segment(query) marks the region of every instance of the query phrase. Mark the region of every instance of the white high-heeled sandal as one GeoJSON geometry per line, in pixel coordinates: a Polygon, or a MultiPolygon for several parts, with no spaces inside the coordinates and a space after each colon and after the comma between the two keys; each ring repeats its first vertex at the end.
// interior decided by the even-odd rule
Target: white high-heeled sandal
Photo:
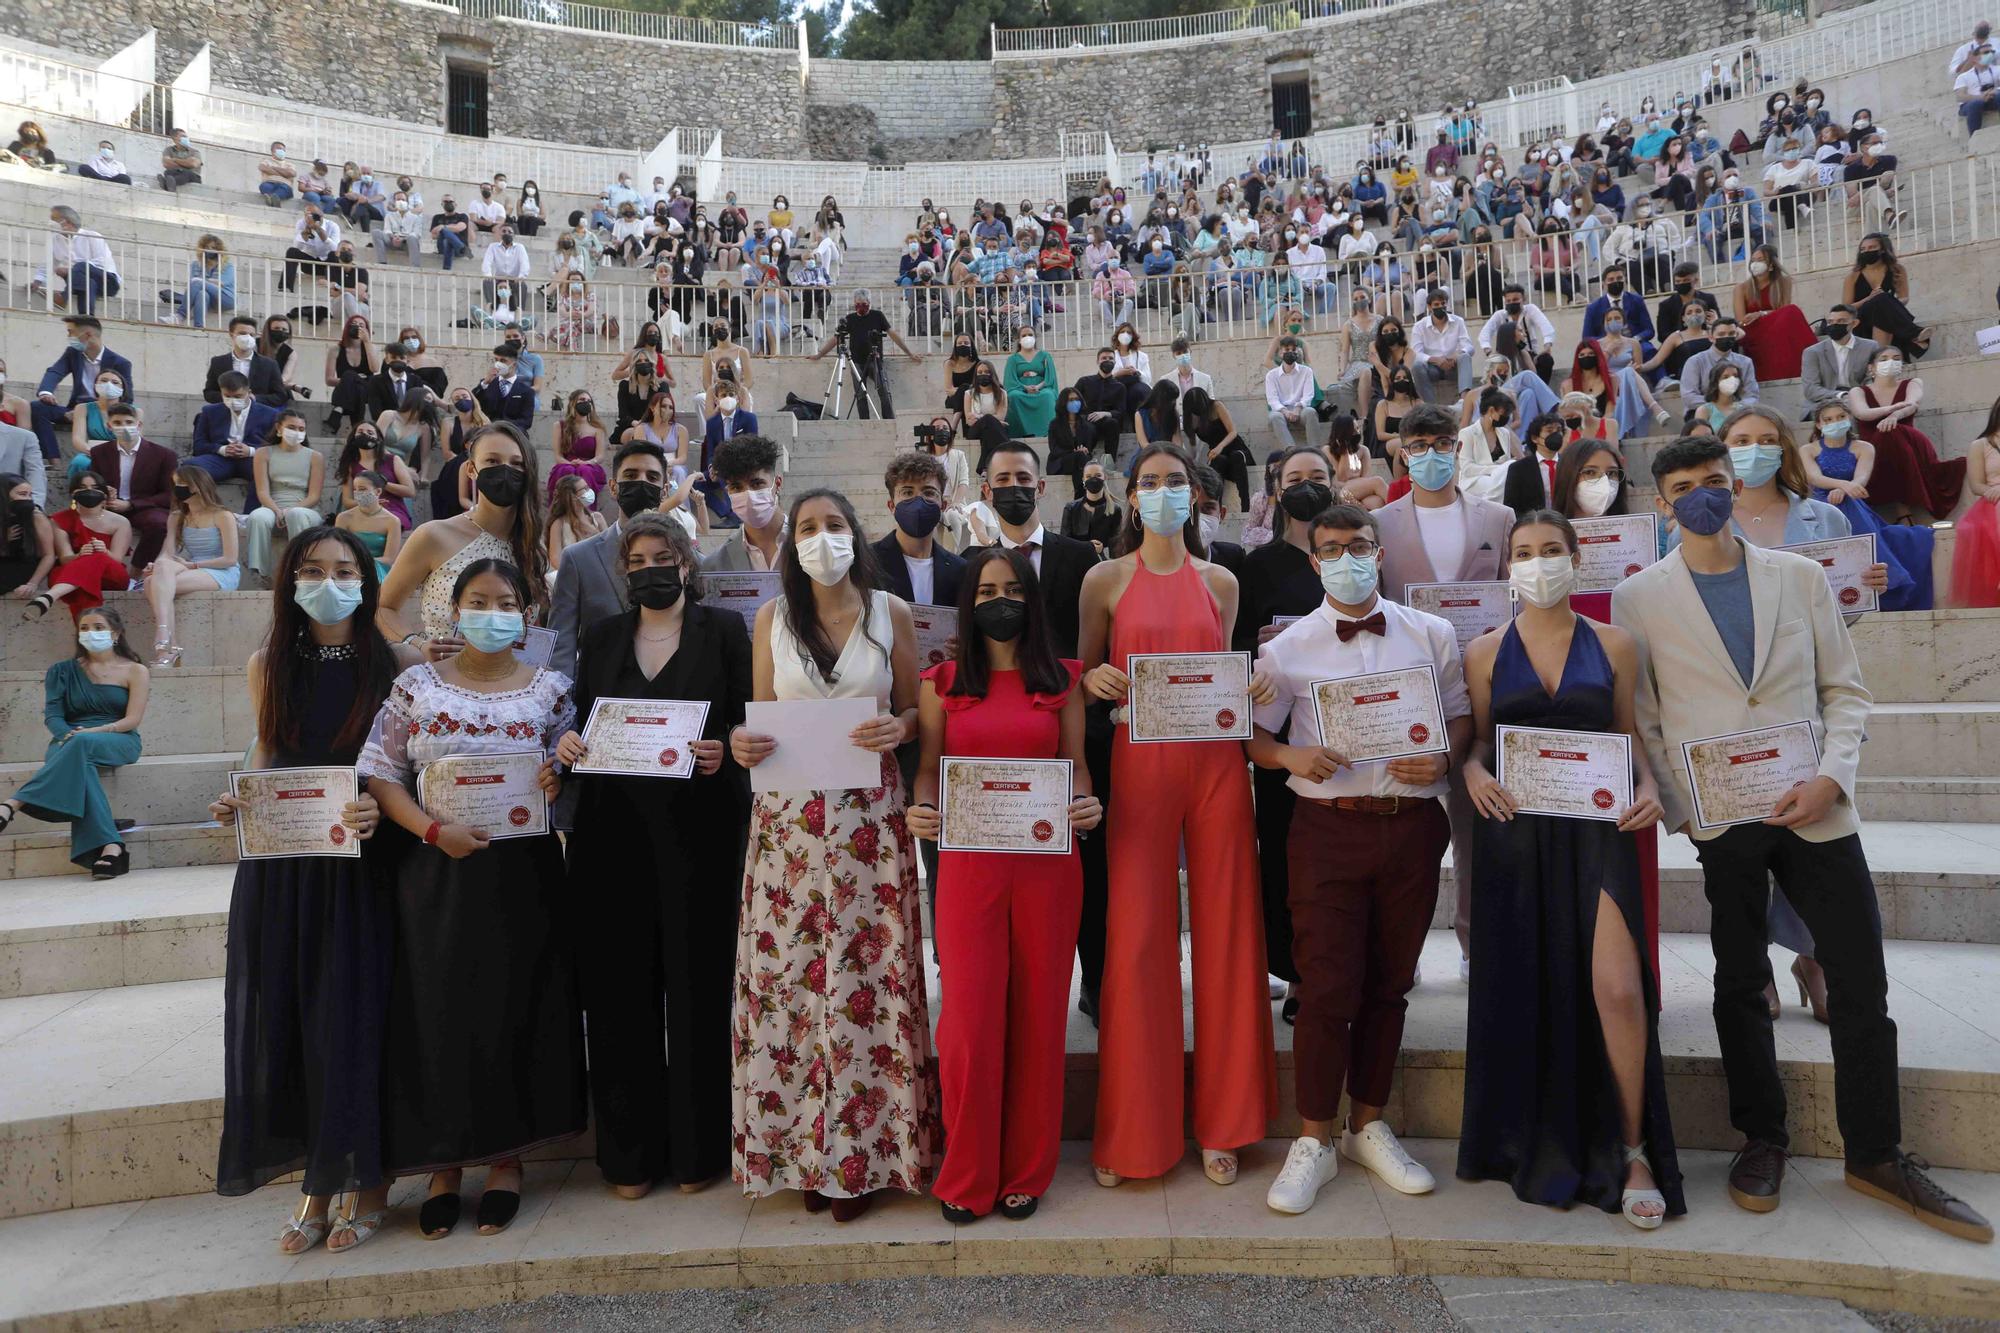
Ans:
{"type": "MultiPolygon", "coordinates": [[[[1622,1191],[1621,1210],[1626,1220],[1636,1227],[1648,1230],[1660,1228],[1665,1219],[1665,1200],[1661,1191],[1656,1188],[1643,1190],[1626,1189],[1622,1191]],[[1658,1204],[1662,1211],[1657,1215],[1641,1214],[1635,1211],[1635,1206],[1644,1203],[1658,1204]]],[[[1643,1146],[1626,1145],[1623,1150],[1623,1164],[1627,1167],[1635,1161],[1645,1164],[1650,1175],[1652,1168],[1643,1146]]]]}
{"type": "Polygon", "coordinates": [[[1240,1164],[1236,1152],[1223,1150],[1210,1150],[1203,1148],[1201,1152],[1204,1172],[1211,1181],[1219,1185],[1230,1185],[1236,1181],[1240,1164]]]}

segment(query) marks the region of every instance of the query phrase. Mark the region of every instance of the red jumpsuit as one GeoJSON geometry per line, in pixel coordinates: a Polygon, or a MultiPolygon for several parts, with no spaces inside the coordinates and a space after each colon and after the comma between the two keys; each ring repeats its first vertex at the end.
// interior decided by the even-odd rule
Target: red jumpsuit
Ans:
{"type": "MultiPolygon", "coordinates": [[[[984,1216],[1004,1195],[1044,1195],[1056,1169],[1060,1144],[1068,996],[1082,902],[1081,863],[1073,836],[1068,855],[941,852],[934,927],[941,983],[937,1045],[947,1153],[931,1187],[939,1200],[984,1216]]],[[[985,698],[949,694],[958,664],[948,661],[924,673],[937,689],[945,714],[945,756],[1046,759],[1060,758],[1060,712],[1081,671],[1078,663],[1065,660],[1070,686],[1058,695],[1028,694],[1018,671],[991,671],[985,698]]]]}
{"type": "MultiPolygon", "coordinates": [[[[108,554],[94,552],[59,563],[51,571],[47,581],[50,586],[61,583],[73,585],[76,589],[64,599],[74,619],[102,605],[104,590],[125,590],[129,585],[129,570],[125,563],[108,554]]],[[[95,540],[104,540],[101,534],[89,530],[75,511],[65,510],[52,515],[50,522],[68,537],[73,551],[95,540]]]]}
{"type": "MultiPolygon", "coordinates": [[[[1193,1136],[1202,1148],[1226,1152],[1262,1139],[1277,1096],[1250,776],[1240,742],[1131,743],[1123,727],[1114,739],[1112,801],[1107,823],[1109,874],[1107,953],[1100,999],[1099,1084],[1093,1154],[1095,1166],[1132,1178],[1161,1177],[1185,1154],[1184,1059],[1180,973],[1178,868],[1185,843],[1194,989],[1193,1136]]],[[[1230,645],[1207,585],[1191,558],[1170,575],[1153,574],[1141,560],[1113,611],[1110,662],[1124,671],[1131,653],[1226,651],[1230,645]]]]}

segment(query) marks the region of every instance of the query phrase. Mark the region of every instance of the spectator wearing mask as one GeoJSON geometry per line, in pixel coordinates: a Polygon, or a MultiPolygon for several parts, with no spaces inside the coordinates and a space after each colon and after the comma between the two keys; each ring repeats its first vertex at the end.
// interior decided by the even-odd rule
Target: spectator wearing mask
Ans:
{"type": "Polygon", "coordinates": [[[467,214],[456,209],[454,200],[447,192],[442,201],[442,211],[432,216],[429,233],[440,257],[444,271],[449,272],[455,259],[469,251],[471,224],[467,214]]]}
{"type": "Polygon", "coordinates": [[[106,411],[113,439],[93,446],[89,452],[92,470],[105,480],[109,494],[105,506],[131,523],[134,531],[133,566],[142,570],[155,559],[164,541],[173,500],[173,475],[179,461],[174,451],[142,437],[141,411],[129,401],[120,401],[106,411]]]}
{"type": "Polygon", "coordinates": [[[1622,312],[1624,334],[1639,340],[1644,354],[1650,356],[1655,335],[1655,330],[1643,297],[1628,289],[1627,274],[1620,268],[1609,268],[1603,273],[1601,294],[1586,306],[1581,336],[1587,338],[1601,338],[1604,332],[1606,316],[1615,307],[1622,312]]]}
{"type": "Polygon", "coordinates": [[[1568,425],[1556,412],[1537,416],[1525,429],[1528,452],[1507,466],[1499,500],[1518,517],[1552,506],[1556,491],[1560,456],[1568,438],[1568,425]]]}
{"type": "Polygon", "coordinates": [[[323,209],[336,209],[339,201],[339,194],[335,187],[326,161],[316,159],[309,168],[300,172],[298,176],[298,189],[302,199],[323,209]]]}
{"type": "Polygon", "coordinates": [[[302,262],[308,266],[311,276],[324,276],[328,260],[338,252],[342,238],[341,226],[331,217],[324,215],[318,206],[308,203],[296,224],[293,243],[285,250],[285,261],[280,290],[289,293],[296,292],[298,271],[302,262]]]}
{"type": "Polygon", "coordinates": [[[1418,383],[1430,400],[1454,400],[1470,389],[1477,377],[1472,341],[1463,319],[1449,310],[1449,294],[1441,287],[1432,287],[1427,295],[1427,316],[1412,327],[1411,346],[1417,368],[1418,383]]]}
{"type": "Polygon", "coordinates": [[[390,252],[402,252],[411,266],[421,266],[421,247],[425,232],[423,221],[411,204],[408,196],[399,190],[391,198],[383,226],[369,233],[378,266],[386,263],[390,252]]]}
{"type": "Polygon", "coordinates": [[[491,367],[474,392],[481,407],[491,421],[510,423],[525,432],[531,428],[535,409],[535,396],[531,381],[522,371],[519,363],[518,346],[508,341],[493,348],[491,367]]]}
{"type": "Polygon", "coordinates": [[[1507,282],[1502,291],[1502,305],[1482,326],[1478,339],[1478,347],[1481,354],[1489,356],[1494,352],[1496,336],[1502,326],[1511,323],[1516,331],[1516,348],[1532,360],[1554,350],[1556,333],[1553,323],[1538,304],[1528,300],[1526,288],[1518,282],[1507,282]]]}
{"type": "Polygon", "coordinates": [[[1766,240],[1764,203],[1752,191],[1745,188],[1740,170],[1729,167],[1720,178],[1720,188],[1702,203],[1698,224],[1698,232],[1705,249],[1718,262],[1732,261],[1766,240]]]}
{"type": "Polygon", "coordinates": [[[777,569],[777,548],[786,535],[785,517],[778,498],[783,484],[777,447],[768,439],[754,433],[755,416],[746,412],[727,417],[721,411],[709,421],[711,444],[706,448],[709,503],[721,524],[741,530],[704,558],[703,569],[735,571],[777,569]],[[722,437],[722,431],[733,421],[738,422],[747,417],[752,432],[722,437]]]}
{"type": "Polygon", "coordinates": [[[1906,304],[1910,291],[1907,273],[1896,254],[1892,240],[1883,232],[1865,234],[1858,248],[1855,264],[1844,280],[1842,300],[1858,313],[1857,334],[1884,344],[1893,344],[1909,360],[1920,359],[1930,349],[1932,330],[1919,325],[1906,304]]]}
{"type": "Polygon", "coordinates": [[[1816,165],[1806,157],[1801,143],[1794,137],[1787,136],[1775,158],[1763,173],[1767,194],[1788,229],[1795,229],[1801,221],[1812,216],[1812,207],[1806,196],[1818,185],[1818,173],[1816,165]]]}
{"type": "Polygon", "coordinates": [[[76,168],[77,174],[89,179],[130,186],[133,182],[125,164],[118,158],[114,144],[110,140],[100,141],[94,156],[79,163],[76,168]]]}
{"type": "Polygon", "coordinates": [[[2000,64],[2000,54],[1989,40],[1978,45],[1968,58],[1969,66],[1954,78],[1953,89],[1958,105],[1958,113],[1966,122],[1968,137],[1976,135],[1988,114],[2000,109],[2000,80],[1996,80],[1996,64],[2000,64]]]}
{"type": "Polygon", "coordinates": [[[504,201],[496,196],[496,190],[492,181],[485,181],[479,187],[479,199],[468,205],[466,212],[472,226],[472,235],[491,241],[508,223],[508,214],[504,201]]]}
{"type": "Polygon", "coordinates": [[[503,227],[485,249],[482,258],[482,291],[487,305],[502,303],[516,310],[525,308],[528,291],[526,280],[530,273],[530,261],[527,248],[516,241],[515,232],[511,227],[503,227]]]}
{"type": "Polygon", "coordinates": [[[259,351],[258,326],[256,320],[248,316],[238,316],[231,319],[228,327],[229,349],[210,358],[203,390],[204,401],[211,404],[222,401],[220,382],[223,375],[232,371],[245,377],[257,401],[273,408],[282,409],[290,404],[291,394],[275,360],[259,351]]]}
{"type": "Polygon", "coordinates": [[[49,217],[52,227],[48,243],[48,273],[67,295],[69,308],[80,315],[92,315],[99,301],[108,296],[116,298],[121,289],[121,278],[114,254],[102,234],[92,229],[84,228],[77,210],[67,205],[56,205],[50,209],[49,217]]]}
{"type": "Polygon", "coordinates": [[[232,311],[236,303],[236,263],[227,253],[221,239],[213,234],[203,234],[196,243],[195,257],[189,263],[186,291],[161,290],[161,299],[172,305],[175,313],[165,318],[167,322],[176,322],[184,318],[195,328],[205,327],[209,315],[232,311]]]}
{"type": "Polygon", "coordinates": [[[923,358],[906,345],[884,315],[873,307],[871,293],[866,289],[858,289],[854,294],[852,309],[838,321],[834,331],[813,355],[812,360],[820,360],[839,342],[845,340],[856,377],[855,386],[861,417],[867,419],[873,409],[867,390],[870,384],[878,397],[881,416],[886,419],[894,418],[891,385],[886,376],[884,340],[891,342],[914,364],[921,364],[923,358]]]}
{"type": "Polygon", "coordinates": [[[1081,377],[1074,385],[1082,405],[1079,414],[1083,419],[1076,432],[1086,439],[1091,452],[1114,458],[1119,451],[1119,438],[1130,415],[1129,402],[1125,381],[1117,377],[1118,356],[1113,348],[1106,346],[1097,350],[1097,374],[1081,377]]]}
{"type": "Polygon", "coordinates": [[[1742,350],[1749,356],[1762,380],[1798,379],[1803,355],[1816,341],[1801,311],[1792,301],[1792,280],[1779,261],[1775,247],[1760,244],[1751,254],[1747,278],[1736,287],[1734,303],[1738,321],[1743,328],[1742,350]]]}
{"type": "Polygon", "coordinates": [[[45,461],[61,457],[55,433],[58,427],[71,427],[73,408],[93,402],[101,378],[110,378],[118,384],[121,396],[130,400],[134,383],[130,361],[104,346],[101,322],[94,315],[70,314],[63,321],[68,340],[64,351],[42,376],[29,415],[45,461]],[[65,377],[72,381],[67,404],[59,402],[60,384],[65,377]]]}
{"type": "Polygon", "coordinates": [[[365,234],[385,219],[387,196],[382,186],[375,178],[370,169],[363,167],[353,181],[347,183],[338,206],[339,211],[355,229],[365,234]]]}
{"type": "Polygon", "coordinates": [[[1690,418],[1696,410],[1705,405],[1706,386],[1712,381],[1715,368],[1725,363],[1735,367],[1742,377],[1737,399],[1745,403],[1757,401],[1760,391],[1753,361],[1741,352],[1742,326],[1734,317],[1725,314],[1717,317],[1710,329],[1713,344],[1709,349],[1693,353],[1683,364],[1680,377],[1682,405],[1690,418]]]}
{"type": "MultiPolygon", "coordinates": [[[[253,393],[248,378],[234,369],[224,371],[215,382],[219,398],[197,412],[193,430],[193,453],[186,465],[205,472],[215,483],[234,480],[245,483],[246,497],[254,499],[254,451],[269,441],[281,409],[258,400],[253,393]]],[[[245,513],[255,506],[246,503],[245,513]]]]}
{"type": "Polygon", "coordinates": [[[1940,461],[1932,440],[1912,424],[1924,400],[1925,387],[1920,377],[1904,377],[1905,359],[1895,346],[1882,346],[1869,356],[1869,376],[1847,394],[1846,403],[1856,420],[1856,434],[1875,448],[1875,466],[1869,488],[1869,501],[1891,518],[1910,518],[1923,523],[1948,517],[1959,502],[1968,462],[1964,457],[1940,461]]]}
{"type": "Polygon", "coordinates": [[[72,479],[69,489],[69,507],[49,517],[54,554],[45,591],[30,598],[19,616],[24,623],[40,619],[59,600],[75,619],[103,604],[105,592],[127,589],[131,573],[127,562],[133,542],[133,526],[126,518],[107,507],[112,494],[104,479],[88,469],[72,479]]]}
{"type": "Polygon", "coordinates": [[[235,516],[222,507],[209,473],[188,461],[174,475],[174,506],[162,552],[152,565],[140,571],[145,580],[145,594],[154,614],[155,634],[150,665],[156,669],[178,666],[183,651],[176,641],[175,600],[188,593],[231,592],[239,587],[238,526],[235,516]]]}
{"type": "Polygon", "coordinates": [[[1982,431],[1969,450],[1967,476],[1971,504],[1956,524],[1957,529],[1951,576],[1951,604],[1969,608],[2000,607],[2000,400],[1996,400],[1982,431]]]}
{"type": "Polygon", "coordinates": [[[186,185],[201,184],[202,158],[193,146],[186,131],[178,129],[169,129],[168,141],[162,151],[160,173],[157,179],[162,189],[172,192],[186,185]]]}
{"type": "Polygon", "coordinates": [[[1107,554],[1117,535],[1121,520],[1119,507],[1109,492],[1106,472],[1102,463],[1093,458],[1084,464],[1078,473],[1077,496],[1064,506],[1060,527],[1062,535],[1073,540],[1089,542],[1101,557],[1107,554]]]}
{"type": "Polygon", "coordinates": [[[288,162],[286,146],[280,141],[271,143],[268,155],[258,162],[259,185],[257,190],[267,206],[275,208],[292,198],[299,174],[297,168],[288,162]]]}
{"type": "Polygon", "coordinates": [[[1265,372],[1264,385],[1268,419],[1278,447],[1285,448],[1308,442],[1305,418],[1310,413],[1316,382],[1311,368],[1304,363],[1302,347],[1297,338],[1287,335],[1279,340],[1279,364],[1265,372]]]}
{"type": "Polygon", "coordinates": [[[318,507],[324,491],[326,457],[308,445],[304,414],[289,409],[281,414],[271,442],[258,449],[253,460],[253,495],[257,504],[247,517],[245,564],[268,578],[275,569],[275,545],[281,535],[292,539],[321,523],[318,507]]]}
{"type": "Polygon", "coordinates": [[[1848,392],[1869,377],[1872,357],[1881,344],[1855,334],[1859,316],[1847,304],[1835,304],[1824,321],[1825,336],[1804,352],[1801,363],[1802,395],[1805,403],[1804,418],[1810,420],[1822,406],[1843,400],[1848,392]]]}

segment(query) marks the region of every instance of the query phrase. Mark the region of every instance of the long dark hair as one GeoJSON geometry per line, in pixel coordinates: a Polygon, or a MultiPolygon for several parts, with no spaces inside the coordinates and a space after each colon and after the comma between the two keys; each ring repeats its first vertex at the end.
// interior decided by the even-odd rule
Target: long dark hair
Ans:
{"type": "Polygon", "coordinates": [[[1152,435],[1161,442],[1169,441],[1178,433],[1180,390],[1171,379],[1163,378],[1154,382],[1142,406],[1152,435]]]}
{"type": "MultiPolygon", "coordinates": [[[[1169,455],[1185,467],[1191,492],[1196,489],[1195,463],[1188,453],[1178,445],[1163,442],[1146,445],[1136,454],[1127,471],[1126,516],[1121,525],[1114,547],[1114,556],[1122,556],[1137,551],[1142,543],[1146,532],[1137,501],[1137,474],[1142,465],[1156,455],[1169,455]]],[[[1190,553],[1199,556],[1206,550],[1200,536],[1198,503],[1191,503],[1188,517],[1182,529],[1184,543],[1190,553]]]]}
{"type": "Polygon", "coordinates": [[[309,618],[293,597],[298,571],[306,556],[322,541],[336,541],[345,547],[361,573],[362,601],[350,619],[357,689],[331,747],[335,754],[351,754],[359,750],[395,678],[395,656],[376,623],[380,586],[374,558],[356,535],[330,525],[318,525],[288,541],[277,573],[272,582],[272,618],[259,666],[264,678],[257,720],[257,739],[274,756],[299,754],[303,748],[301,724],[308,685],[300,643],[310,643],[309,618]]]}
{"type": "MultiPolygon", "coordinates": [[[[124,618],[113,606],[101,604],[78,613],[75,620],[79,623],[86,616],[95,615],[104,619],[110,625],[115,640],[110,651],[115,655],[143,665],[143,659],[129,646],[124,618]]],[[[81,662],[89,656],[79,641],[74,654],[74,660],[81,662]]]]}
{"type": "Polygon", "coordinates": [[[1027,610],[1026,621],[1017,643],[1017,661],[1025,690],[1033,694],[1058,695],[1070,688],[1070,674],[1057,655],[1048,626],[1047,612],[1032,561],[1024,549],[993,546],[978,549],[968,556],[961,578],[958,618],[965,631],[960,633],[956,672],[949,694],[984,698],[988,691],[990,668],[986,636],[976,631],[974,614],[981,571],[986,563],[1004,561],[1021,585],[1027,610]]]}
{"type": "Polygon", "coordinates": [[[337,482],[344,483],[365,469],[360,457],[365,448],[376,455],[374,470],[382,470],[385,450],[381,432],[372,422],[356,422],[350,431],[336,464],[335,477],[337,482]],[[360,433],[365,427],[370,433],[369,442],[364,443],[360,433]]]}
{"type": "Polygon", "coordinates": [[[454,609],[472,580],[486,574],[496,574],[508,583],[524,610],[533,602],[532,590],[521,570],[507,561],[490,557],[474,561],[461,570],[453,585],[450,600],[454,609]]]}
{"type": "Polygon", "coordinates": [[[853,561],[847,576],[862,599],[860,630],[868,641],[888,652],[890,647],[875,638],[868,625],[873,592],[880,586],[880,575],[870,546],[864,539],[862,526],[850,501],[841,492],[828,488],[815,488],[796,496],[788,512],[787,535],[779,551],[780,586],[785,599],[785,621],[802,654],[829,680],[840,653],[819,621],[813,579],[803,569],[797,557],[794,538],[799,510],[806,502],[818,499],[830,500],[845,519],[853,544],[853,561]]]}
{"type": "MultiPolygon", "coordinates": [[[[39,540],[32,517],[18,528],[19,536],[18,541],[8,536],[12,527],[4,511],[0,511],[0,555],[39,555],[39,540]]],[[[26,477],[12,473],[0,473],[0,506],[10,504],[6,497],[15,488],[25,483],[26,477]]]]}
{"type": "MultiPolygon", "coordinates": [[[[546,530],[536,448],[523,432],[511,423],[501,422],[478,427],[467,435],[465,451],[469,461],[475,455],[479,441],[491,434],[504,434],[516,444],[522,460],[525,482],[521,500],[515,507],[513,518],[505,538],[514,558],[513,563],[526,579],[531,590],[547,589],[547,559],[543,539],[546,530]]],[[[539,612],[547,611],[546,596],[538,591],[525,603],[539,612]]]]}
{"type": "Polygon", "coordinates": [[[1573,554],[1579,549],[1579,541],[1571,520],[1562,513],[1550,508],[1541,508],[1527,511],[1519,515],[1510,527],[1507,544],[1510,551],[1513,537],[1518,531],[1527,526],[1544,525],[1555,527],[1563,533],[1568,550],[1573,554]]]}
{"type": "MultiPolygon", "coordinates": [[[[1608,441],[1585,437],[1565,444],[1557,457],[1554,486],[1550,507],[1564,514],[1569,513],[1574,503],[1575,493],[1583,467],[1599,453],[1609,454],[1623,471],[1624,457],[1620,450],[1608,441]]],[[[1622,475],[1618,487],[1604,515],[1626,514],[1627,487],[1622,475]]]]}

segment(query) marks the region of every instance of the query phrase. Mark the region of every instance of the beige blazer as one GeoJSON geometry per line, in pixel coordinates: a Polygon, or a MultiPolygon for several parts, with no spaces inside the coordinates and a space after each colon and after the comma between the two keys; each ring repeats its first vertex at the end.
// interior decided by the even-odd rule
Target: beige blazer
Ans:
{"type": "Polygon", "coordinates": [[[1506,580],[1507,539],[1516,515],[1507,506],[1473,496],[1460,489],[1461,516],[1466,532],[1458,569],[1434,569],[1423,543],[1415,512],[1414,495],[1407,495],[1375,511],[1383,546],[1381,591],[1393,601],[1405,602],[1405,585],[1415,583],[1506,580]]]}
{"type": "MultiPolygon", "coordinates": [[[[1856,654],[1821,567],[1803,556],[1741,544],[1748,566],[1755,635],[1754,670],[1746,688],[1692,580],[1680,549],[1620,584],[1612,596],[1612,622],[1636,636],[1643,660],[1636,692],[1636,721],[1659,785],[1669,831],[1693,822],[1693,801],[1680,750],[1685,741],[1803,720],[1811,722],[1821,749],[1820,775],[1834,779],[1843,793],[1822,820],[1794,831],[1810,842],[1825,842],[1859,832],[1859,816],[1853,801],[1860,752],[1872,698],[1864,687],[1856,654]]],[[[1692,836],[1701,841],[1722,832],[1691,829],[1692,836]]]]}

